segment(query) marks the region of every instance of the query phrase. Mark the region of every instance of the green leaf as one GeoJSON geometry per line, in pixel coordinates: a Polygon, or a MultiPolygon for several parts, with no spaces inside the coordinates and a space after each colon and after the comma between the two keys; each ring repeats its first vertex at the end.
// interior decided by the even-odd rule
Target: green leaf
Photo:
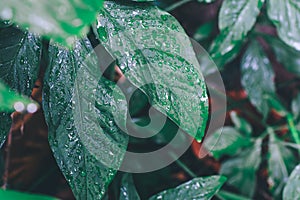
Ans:
{"type": "Polygon", "coordinates": [[[204,79],[200,71],[200,67],[188,37],[178,22],[172,16],[156,7],[147,4],[134,7],[126,5],[121,5],[114,2],[106,1],[98,19],[97,30],[103,45],[108,49],[118,58],[119,66],[125,75],[133,84],[144,92],[149,98],[152,105],[161,112],[166,114],[170,118],[185,131],[200,141],[204,134],[208,113],[208,101],[204,79]]]}
{"type": "MultiPolygon", "coordinates": [[[[41,50],[41,45],[39,40],[36,36],[32,34],[27,32],[23,32],[17,28],[12,26],[13,25],[6,24],[6,26],[0,28],[0,77],[1,81],[10,87],[13,91],[29,96],[36,80],[39,67],[40,56],[41,50]]],[[[9,130],[11,124],[10,113],[0,112],[0,147],[4,142],[7,134],[9,130]]]]}
{"type": "Polygon", "coordinates": [[[58,200],[57,198],[45,196],[43,195],[37,195],[25,193],[18,192],[14,191],[6,190],[0,190],[0,199],[8,199],[6,200],[13,199],[32,200],[58,200]]]}
{"type": "Polygon", "coordinates": [[[205,138],[204,144],[207,150],[209,150],[213,155],[218,160],[221,156],[226,155],[233,155],[237,153],[241,148],[247,146],[251,143],[249,138],[246,138],[241,135],[235,128],[229,127],[224,127],[222,128],[221,128],[216,131],[206,139],[205,138]]]}
{"type": "Polygon", "coordinates": [[[253,196],[256,185],[256,172],[260,164],[261,160],[261,147],[262,141],[261,139],[257,139],[254,146],[242,152],[237,156],[224,162],[221,167],[220,172],[223,176],[229,177],[227,183],[239,189],[242,195],[244,195],[250,198],[253,196]]]}
{"type": "Polygon", "coordinates": [[[269,94],[271,95],[275,92],[274,73],[271,65],[269,60],[265,54],[262,48],[257,42],[253,42],[248,48],[244,55],[242,59],[241,68],[242,77],[241,81],[243,86],[245,89],[252,104],[266,117],[269,111],[268,101],[264,97],[265,94],[269,94]]]}
{"type": "Polygon", "coordinates": [[[283,192],[283,199],[286,200],[291,200],[300,199],[300,191],[299,193],[300,187],[300,165],[297,165],[292,172],[288,180],[283,192]]]}
{"type": "Polygon", "coordinates": [[[38,105],[33,103],[30,99],[22,96],[12,91],[6,86],[0,82],[0,111],[5,112],[13,111],[14,109],[19,112],[22,112],[26,110],[27,109],[31,113],[36,111],[38,107],[38,105]]]}
{"type": "Polygon", "coordinates": [[[123,175],[121,183],[122,184],[120,190],[120,196],[119,200],[140,200],[140,198],[136,190],[133,179],[131,174],[126,173],[126,174],[123,175]]]}
{"type": "Polygon", "coordinates": [[[281,140],[278,139],[272,131],[272,134],[270,134],[269,145],[269,155],[268,163],[269,179],[268,181],[270,185],[270,187],[273,193],[273,195],[278,197],[281,196],[282,189],[285,184],[287,179],[288,179],[289,174],[295,166],[296,165],[296,161],[294,156],[292,152],[281,143],[281,140]]]}
{"type": "Polygon", "coordinates": [[[193,37],[194,39],[198,41],[206,39],[210,37],[216,23],[214,22],[216,21],[210,21],[200,26],[196,31],[193,37]]]}
{"type": "Polygon", "coordinates": [[[149,198],[151,199],[148,200],[155,200],[162,199],[166,200],[183,199],[208,200],[212,198],[218,191],[222,186],[226,180],[227,179],[223,176],[210,176],[206,177],[201,177],[195,178],[175,188],[163,191],[149,198]]]}
{"type": "Polygon", "coordinates": [[[235,111],[231,111],[230,114],[231,119],[234,124],[236,128],[237,129],[246,136],[251,136],[252,130],[252,128],[250,124],[243,118],[238,116],[236,112],[235,111]]]}
{"type": "Polygon", "coordinates": [[[300,115],[300,93],[296,96],[297,97],[293,99],[292,104],[292,111],[295,119],[297,119],[300,115]]]}
{"type": "Polygon", "coordinates": [[[34,0],[28,1],[9,0],[9,1],[0,1],[0,18],[7,20],[11,20],[25,28],[29,28],[30,31],[47,36],[54,39],[56,41],[66,45],[70,45],[74,42],[75,36],[79,36],[87,33],[89,29],[90,24],[95,21],[97,13],[102,6],[102,0],[60,0],[44,1],[34,0]]]}
{"type": "Polygon", "coordinates": [[[267,12],[268,16],[274,24],[276,26],[279,37],[287,44],[297,50],[300,50],[300,33],[299,35],[300,27],[299,28],[300,20],[300,1],[290,0],[283,1],[279,0],[268,0],[267,3],[267,12]]]}
{"type": "Polygon", "coordinates": [[[49,142],[59,166],[69,183],[76,198],[81,199],[100,199],[102,198],[109,183],[110,183],[121,163],[127,147],[128,139],[127,135],[120,130],[118,125],[125,127],[126,113],[126,102],[123,93],[111,82],[102,77],[97,61],[97,57],[93,51],[92,47],[88,40],[76,42],[74,50],[70,51],[54,46],[49,46],[50,64],[45,78],[44,89],[43,104],[47,123],[49,130],[49,142]]]}
{"type": "Polygon", "coordinates": [[[289,71],[299,76],[300,76],[300,70],[299,66],[300,60],[300,51],[298,51],[292,48],[284,43],[280,40],[276,38],[267,36],[269,37],[265,37],[266,40],[270,45],[276,56],[277,61],[278,61],[289,71]]]}
{"type": "Polygon", "coordinates": [[[222,5],[219,15],[219,25],[220,33],[218,37],[217,37],[212,45],[211,50],[211,54],[214,59],[216,59],[224,56],[230,58],[234,57],[239,51],[243,40],[247,34],[252,28],[255,23],[257,17],[264,2],[264,0],[225,0],[222,5]]]}
{"type": "Polygon", "coordinates": [[[217,197],[222,200],[250,200],[250,199],[236,194],[222,190],[221,190],[217,193],[217,197]]]}

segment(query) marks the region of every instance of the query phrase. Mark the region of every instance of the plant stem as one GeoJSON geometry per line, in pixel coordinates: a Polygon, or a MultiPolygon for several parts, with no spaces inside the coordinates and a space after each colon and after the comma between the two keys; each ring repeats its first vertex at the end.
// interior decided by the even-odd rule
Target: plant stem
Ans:
{"type": "Polygon", "coordinates": [[[188,168],[188,166],[178,159],[178,160],[175,161],[185,172],[193,178],[196,178],[198,176],[188,168]]]}
{"type": "Polygon", "coordinates": [[[290,131],[294,140],[296,144],[300,144],[300,140],[299,135],[295,126],[292,115],[290,114],[287,115],[287,120],[290,131]]]}
{"type": "Polygon", "coordinates": [[[166,8],[164,9],[167,11],[171,11],[187,3],[193,1],[191,0],[183,0],[179,1],[173,4],[166,8]]]}

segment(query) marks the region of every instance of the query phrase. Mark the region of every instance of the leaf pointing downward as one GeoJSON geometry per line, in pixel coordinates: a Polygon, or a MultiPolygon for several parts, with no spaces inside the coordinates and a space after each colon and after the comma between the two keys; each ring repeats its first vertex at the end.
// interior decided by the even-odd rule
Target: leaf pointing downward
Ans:
{"type": "Polygon", "coordinates": [[[54,46],[50,46],[49,50],[51,59],[50,64],[45,80],[44,103],[43,101],[47,124],[49,127],[49,141],[55,157],[59,166],[69,183],[76,198],[81,199],[101,199],[107,187],[121,163],[125,152],[128,140],[127,136],[120,131],[116,123],[125,124],[126,112],[125,99],[119,89],[115,88],[113,83],[107,80],[102,77],[96,60],[96,56],[92,53],[88,56],[89,51],[93,49],[88,41],[81,41],[76,43],[74,51],[70,51],[54,46]]]}

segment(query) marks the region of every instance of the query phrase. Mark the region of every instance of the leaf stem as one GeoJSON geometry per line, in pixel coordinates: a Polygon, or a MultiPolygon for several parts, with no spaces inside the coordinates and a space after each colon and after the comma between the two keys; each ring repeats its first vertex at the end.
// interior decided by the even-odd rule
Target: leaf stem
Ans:
{"type": "Polygon", "coordinates": [[[291,113],[287,114],[287,120],[290,131],[295,142],[295,143],[299,145],[300,144],[300,140],[299,135],[295,126],[292,115],[290,114],[291,113]]]}

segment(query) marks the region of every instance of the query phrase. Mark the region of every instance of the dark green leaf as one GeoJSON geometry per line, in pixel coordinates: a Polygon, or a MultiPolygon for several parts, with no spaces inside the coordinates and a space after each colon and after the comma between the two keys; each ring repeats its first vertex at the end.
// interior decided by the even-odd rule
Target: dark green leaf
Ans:
{"type": "Polygon", "coordinates": [[[227,183],[239,189],[242,194],[250,198],[252,197],[256,186],[256,171],[260,165],[261,159],[261,147],[262,141],[261,139],[257,139],[254,146],[244,151],[237,156],[224,162],[221,167],[220,172],[223,176],[229,177],[227,183]]]}
{"type": "Polygon", "coordinates": [[[20,199],[25,200],[58,200],[57,198],[45,196],[40,195],[36,195],[24,193],[22,193],[14,191],[4,190],[0,190],[0,199],[13,200],[13,199],[16,200],[20,199]]]}
{"type": "Polygon", "coordinates": [[[231,58],[236,55],[240,48],[241,42],[247,34],[252,28],[255,23],[257,17],[264,2],[264,0],[225,0],[222,5],[219,15],[219,28],[221,32],[219,36],[216,39],[211,48],[211,54],[214,59],[226,56],[226,57],[231,58]]]}
{"type": "Polygon", "coordinates": [[[300,23],[300,3],[299,1],[291,0],[281,1],[283,0],[268,0],[267,3],[267,12],[269,17],[275,25],[277,27],[277,31],[279,36],[285,43],[298,50],[300,50],[300,33],[299,35],[300,29],[299,25],[300,23]]]}
{"type": "Polygon", "coordinates": [[[286,200],[291,200],[300,199],[300,165],[297,165],[293,171],[292,172],[288,180],[283,192],[283,199],[286,200]]]}
{"type": "Polygon", "coordinates": [[[120,196],[119,200],[140,200],[140,198],[136,190],[133,179],[131,174],[124,174],[122,178],[121,185],[122,183],[120,190],[120,196]]]}
{"type": "Polygon", "coordinates": [[[252,132],[252,128],[250,124],[243,118],[239,117],[235,111],[231,111],[233,112],[230,112],[230,116],[232,121],[237,129],[241,132],[246,136],[250,136],[252,132]]]}
{"type": "Polygon", "coordinates": [[[269,145],[269,154],[270,156],[268,160],[269,178],[268,180],[272,191],[275,197],[280,197],[281,195],[282,190],[286,180],[288,179],[289,174],[296,164],[296,161],[294,156],[292,152],[281,143],[281,140],[278,139],[272,131],[272,134],[270,134],[269,145]]]}
{"type": "Polygon", "coordinates": [[[191,199],[198,200],[208,200],[212,198],[218,191],[222,186],[226,180],[227,179],[223,176],[211,176],[207,177],[201,177],[195,178],[175,188],[163,191],[151,197],[149,200],[158,200],[162,199],[167,200],[191,199]]]}
{"type": "Polygon", "coordinates": [[[89,25],[96,19],[97,12],[98,12],[102,5],[103,0],[92,0],[88,1],[84,0],[63,0],[41,1],[37,0],[27,1],[10,0],[8,1],[0,1],[0,18],[13,21],[25,27],[29,27],[29,30],[39,34],[42,34],[52,38],[56,41],[68,45],[73,44],[75,37],[73,36],[79,36],[87,33],[89,25]]]}
{"type": "Polygon", "coordinates": [[[220,198],[222,200],[250,200],[250,199],[236,194],[222,190],[220,190],[217,194],[218,198],[220,198]]]}
{"type": "Polygon", "coordinates": [[[283,64],[286,69],[291,72],[299,76],[300,76],[300,70],[299,66],[300,60],[300,51],[298,51],[292,48],[284,43],[280,40],[276,38],[271,37],[267,36],[269,37],[265,37],[265,38],[270,45],[274,52],[276,56],[276,59],[282,64],[283,64]]]}
{"type": "Polygon", "coordinates": [[[225,127],[221,128],[216,131],[206,139],[205,138],[204,144],[207,150],[208,150],[212,153],[215,158],[219,159],[221,156],[226,155],[233,155],[237,153],[239,149],[246,146],[250,144],[250,139],[242,136],[237,130],[231,127],[225,127]]]}
{"type": "Polygon", "coordinates": [[[198,41],[206,39],[210,37],[214,27],[216,23],[214,22],[216,21],[210,21],[200,26],[196,31],[193,37],[194,39],[198,41]]]}
{"type": "MultiPolygon", "coordinates": [[[[41,50],[40,45],[41,47],[40,41],[32,34],[27,32],[23,32],[16,28],[11,25],[8,25],[3,28],[0,28],[0,79],[7,85],[16,92],[29,96],[36,80],[37,76],[41,50]]],[[[10,127],[11,122],[9,113],[0,113],[0,147],[3,143],[10,127]]]]}
{"type": "Polygon", "coordinates": [[[128,140],[127,135],[120,131],[118,125],[125,127],[126,113],[126,103],[125,98],[119,89],[111,82],[102,77],[97,61],[97,57],[93,51],[89,41],[85,40],[76,42],[75,49],[70,51],[54,46],[50,46],[49,50],[50,60],[50,64],[45,78],[43,103],[47,122],[49,129],[49,142],[59,166],[69,183],[76,198],[81,199],[101,199],[105,192],[106,188],[113,178],[122,161],[126,148],[128,140]]]}
{"type": "Polygon", "coordinates": [[[199,65],[188,37],[177,21],[169,14],[160,10],[154,6],[148,5],[142,5],[134,7],[125,5],[121,5],[113,2],[106,2],[98,18],[97,31],[98,29],[99,38],[107,49],[112,49],[113,53],[118,59],[120,68],[128,79],[148,96],[152,105],[161,112],[167,115],[185,131],[200,141],[203,136],[208,113],[208,100],[204,80],[200,71],[199,65]]]}
{"type": "Polygon", "coordinates": [[[274,92],[275,94],[274,74],[272,67],[262,48],[257,42],[253,42],[248,48],[244,55],[242,59],[241,67],[242,77],[242,84],[245,89],[252,104],[266,117],[268,113],[269,109],[268,103],[264,96],[266,94],[270,94],[271,96],[274,92]]]}

